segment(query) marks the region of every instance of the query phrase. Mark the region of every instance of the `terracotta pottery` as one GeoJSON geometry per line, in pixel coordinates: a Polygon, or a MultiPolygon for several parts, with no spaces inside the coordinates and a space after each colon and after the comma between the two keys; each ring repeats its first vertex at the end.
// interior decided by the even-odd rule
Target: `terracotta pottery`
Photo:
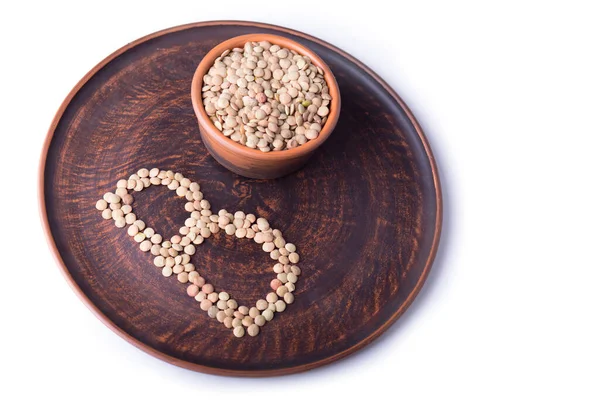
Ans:
{"type": "MultiPolygon", "coordinates": [[[[442,195],[433,153],[420,126],[402,99],[368,67],[338,48],[307,34],[271,25],[238,21],[211,21],[175,27],[149,35],[120,48],[91,70],[71,91],[52,121],[42,155],[39,186],[42,221],[50,246],[65,277],[79,297],[103,323],[133,345],[154,356],[184,368],[216,374],[244,376],[271,376],[303,371],[329,363],[357,351],[381,335],[406,311],[424,284],[435,257],[442,227],[442,195]],[[210,318],[186,292],[186,285],[163,277],[151,254],[141,252],[137,243],[110,220],[103,220],[94,204],[106,191],[114,191],[117,181],[143,167],[177,171],[199,183],[213,210],[238,210],[264,217],[298,247],[302,274],[296,286],[294,303],[263,327],[257,337],[235,338],[230,330],[210,318]],[[258,32],[289,37],[319,54],[335,74],[343,100],[336,130],[303,168],[278,179],[256,180],[233,173],[215,161],[198,134],[198,122],[190,100],[190,82],[200,61],[217,44],[231,37],[258,32]]],[[[218,291],[225,290],[246,306],[269,293],[274,261],[251,240],[241,240],[219,232],[199,245],[191,261],[218,291]]],[[[134,194],[133,211],[164,237],[172,237],[189,216],[184,200],[162,187],[154,186],[134,194]]],[[[299,151],[310,151],[310,144],[300,147],[299,151]]]]}
{"type": "Polygon", "coordinates": [[[199,64],[192,81],[191,94],[194,110],[197,117],[201,136],[203,141],[211,155],[223,166],[240,175],[252,178],[269,179],[284,176],[302,167],[319,147],[328,139],[337,124],[341,106],[339,88],[333,74],[327,65],[315,52],[293,40],[289,38],[271,34],[258,33],[234,37],[221,43],[209,51],[199,64]],[[201,91],[203,84],[203,78],[214,62],[225,50],[237,47],[243,47],[246,42],[251,41],[259,42],[263,40],[294,50],[301,54],[309,57],[315,65],[321,68],[331,96],[330,111],[326,122],[317,138],[293,149],[278,151],[263,152],[257,149],[251,149],[232,140],[221,133],[214,125],[206,113],[202,102],[201,91]]]}

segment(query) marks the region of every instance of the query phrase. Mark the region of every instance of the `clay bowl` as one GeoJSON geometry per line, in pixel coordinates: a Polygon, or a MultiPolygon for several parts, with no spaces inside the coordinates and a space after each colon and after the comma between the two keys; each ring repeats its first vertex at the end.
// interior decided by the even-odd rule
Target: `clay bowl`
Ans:
{"type": "Polygon", "coordinates": [[[340,112],[340,95],[337,83],[330,69],[318,55],[304,46],[288,38],[269,34],[250,34],[235,37],[221,43],[208,52],[198,66],[193,77],[191,92],[193,107],[198,120],[201,137],[210,154],[222,165],[233,172],[246,177],[262,179],[272,179],[286,175],[302,167],[331,134],[338,120],[340,112]],[[329,89],[329,93],[332,98],[330,102],[330,111],[326,122],[317,138],[293,149],[264,153],[257,149],[252,149],[233,141],[221,133],[210,120],[205,110],[202,102],[201,89],[203,85],[203,78],[214,62],[225,50],[243,46],[247,41],[254,41],[258,42],[264,40],[295,51],[310,58],[313,64],[321,68],[324,72],[324,77],[329,89]]]}

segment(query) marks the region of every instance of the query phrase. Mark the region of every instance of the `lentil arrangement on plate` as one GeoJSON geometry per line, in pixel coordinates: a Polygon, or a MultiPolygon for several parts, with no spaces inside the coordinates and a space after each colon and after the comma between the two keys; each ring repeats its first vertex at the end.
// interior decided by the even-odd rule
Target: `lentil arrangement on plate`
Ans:
{"type": "Polygon", "coordinates": [[[194,298],[199,304],[200,309],[229,329],[233,329],[233,334],[237,337],[258,335],[260,328],[273,319],[276,313],[284,312],[288,304],[294,303],[295,284],[302,271],[296,264],[301,260],[294,244],[286,242],[280,230],[272,228],[266,219],[257,217],[253,214],[237,211],[233,214],[224,209],[215,214],[212,212],[210,203],[200,190],[200,185],[177,172],[142,168],[128,178],[119,180],[115,192],[108,192],[94,204],[105,220],[113,220],[116,227],[121,228],[127,227],[127,232],[139,245],[141,251],[150,253],[154,256],[153,263],[161,272],[164,277],[175,275],[180,283],[189,285],[186,290],[188,296],[194,298]],[[196,247],[222,229],[227,235],[239,238],[253,239],[275,262],[273,270],[277,277],[270,282],[270,286],[273,291],[268,293],[264,299],[260,299],[250,308],[239,304],[225,291],[217,292],[212,284],[202,277],[190,261],[196,251],[196,247]],[[184,208],[191,214],[179,230],[179,234],[166,239],[149,227],[133,213],[134,198],[129,192],[138,192],[152,185],[166,187],[187,200],[184,208]]]}

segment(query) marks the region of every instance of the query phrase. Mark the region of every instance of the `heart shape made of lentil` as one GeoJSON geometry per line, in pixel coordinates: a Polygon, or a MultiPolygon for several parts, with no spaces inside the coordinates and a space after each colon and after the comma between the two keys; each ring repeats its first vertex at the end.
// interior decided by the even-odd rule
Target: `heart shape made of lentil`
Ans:
{"type": "Polygon", "coordinates": [[[190,283],[187,289],[187,294],[199,302],[201,309],[233,331],[235,337],[243,337],[247,331],[249,336],[257,336],[261,327],[274,318],[275,313],[284,311],[294,300],[295,284],[302,270],[296,265],[300,259],[294,244],[287,243],[278,229],[273,229],[266,219],[239,211],[232,214],[222,209],[217,214],[213,214],[209,201],[205,199],[198,183],[192,181],[181,174],[154,168],[150,170],[142,168],[128,178],[119,180],[115,192],[108,192],[95,204],[105,220],[113,220],[118,229],[127,227],[127,232],[136,242],[140,243],[140,250],[154,254],[154,265],[161,269],[163,276],[168,277],[176,275],[179,282],[183,284],[190,283]],[[238,238],[254,239],[277,262],[273,269],[277,277],[271,281],[270,286],[273,291],[268,293],[264,299],[259,299],[253,307],[240,306],[226,291],[218,292],[196,269],[190,262],[198,245],[223,229],[227,235],[233,235],[238,238]],[[167,241],[133,213],[134,200],[130,191],[140,191],[152,185],[165,187],[176,192],[177,196],[186,198],[185,210],[191,213],[179,231],[180,235],[174,235],[167,241]]]}

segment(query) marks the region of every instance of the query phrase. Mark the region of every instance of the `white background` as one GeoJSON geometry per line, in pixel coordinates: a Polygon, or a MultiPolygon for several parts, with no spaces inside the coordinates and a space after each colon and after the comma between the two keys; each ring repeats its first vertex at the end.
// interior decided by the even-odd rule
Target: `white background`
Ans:
{"type": "Polygon", "coordinates": [[[600,352],[599,170],[600,130],[600,14],[595,2],[568,1],[561,6],[529,1],[401,1],[392,7],[381,1],[345,2],[279,2],[280,6],[268,6],[266,1],[102,2],[3,2],[0,7],[1,53],[0,69],[2,197],[2,255],[0,352],[0,399],[58,395],[64,398],[205,398],[216,393],[247,395],[263,392],[277,398],[384,397],[384,391],[403,399],[599,398],[600,352]],[[431,142],[441,173],[445,200],[443,241],[431,276],[413,306],[389,331],[366,349],[332,365],[298,375],[268,379],[221,378],[180,369],[146,355],[115,335],[89,312],[67,285],[49,252],[40,225],[36,192],[38,160],[46,131],[61,102],[80,78],[109,53],[148,33],[179,24],[210,19],[245,19],[274,23],[307,32],[342,48],[366,63],[392,85],[414,111],[431,142]]]}

